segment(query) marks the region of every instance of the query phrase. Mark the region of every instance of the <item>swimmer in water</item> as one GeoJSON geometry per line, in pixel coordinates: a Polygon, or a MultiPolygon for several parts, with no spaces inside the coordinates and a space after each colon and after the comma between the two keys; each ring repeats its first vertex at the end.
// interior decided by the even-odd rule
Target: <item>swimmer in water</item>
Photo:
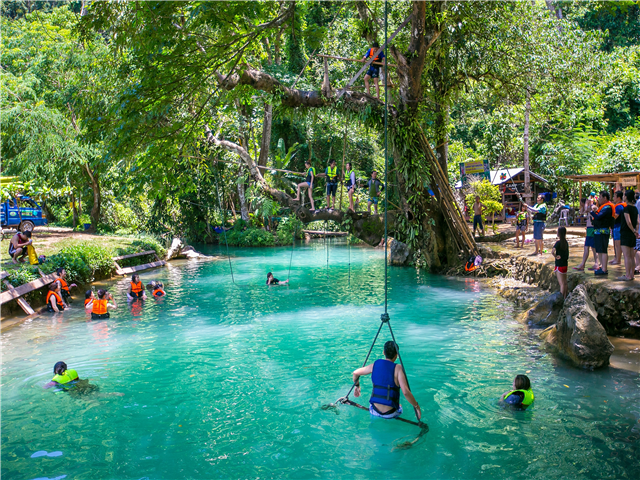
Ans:
{"type": "Polygon", "coordinates": [[[146,299],[147,297],[145,292],[141,281],[139,275],[133,274],[131,278],[129,289],[127,295],[129,301],[139,298],[146,299]]]}
{"type": "Polygon", "coordinates": [[[147,289],[152,292],[152,296],[157,299],[166,295],[166,292],[164,291],[164,287],[163,283],[154,281],[152,281],[148,284],[147,285],[147,289]]]}
{"type": "Polygon", "coordinates": [[[513,385],[513,390],[506,392],[501,396],[500,401],[514,408],[514,409],[523,410],[530,406],[534,400],[534,395],[531,388],[530,379],[525,375],[517,375],[514,380],[513,385]]]}
{"type": "Polygon", "coordinates": [[[286,281],[280,281],[273,276],[272,272],[267,273],[267,279],[266,284],[269,285],[284,285],[288,284],[289,280],[288,278],[286,281]]]}
{"type": "Polygon", "coordinates": [[[96,298],[93,291],[89,290],[85,292],[85,300],[84,304],[86,310],[92,310],[93,306],[93,302],[96,298]]]}
{"type": "Polygon", "coordinates": [[[103,319],[110,318],[109,309],[116,309],[117,305],[113,296],[104,289],[100,289],[98,292],[98,298],[92,302],[91,319],[103,319]]]}
{"type": "MultiPolygon", "coordinates": [[[[51,381],[44,385],[44,388],[61,387],[61,391],[68,391],[77,394],[84,394],[98,392],[99,388],[98,386],[89,384],[89,379],[84,380],[80,379],[76,370],[68,368],[65,362],[60,361],[54,365],[54,376],[51,381]]],[[[115,392],[100,395],[108,396],[112,395],[117,396],[124,396],[124,393],[115,392]]]]}

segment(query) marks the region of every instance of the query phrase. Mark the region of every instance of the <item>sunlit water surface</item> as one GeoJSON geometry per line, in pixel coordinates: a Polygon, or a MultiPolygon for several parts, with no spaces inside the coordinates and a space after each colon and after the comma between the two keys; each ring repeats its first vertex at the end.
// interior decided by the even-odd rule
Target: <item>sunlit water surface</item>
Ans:
{"type": "MultiPolygon", "coordinates": [[[[347,393],[351,371],[362,363],[379,324],[383,294],[383,252],[320,242],[291,249],[232,249],[233,285],[227,261],[184,263],[142,274],[143,281],[158,279],[166,283],[168,298],[131,309],[124,301],[126,279],[111,287],[121,305],[110,320],[90,321],[77,302],[70,311],[25,322],[2,332],[2,479],[17,479],[356,478],[637,478],[640,471],[640,383],[637,373],[609,368],[590,373],[571,368],[540,347],[536,335],[515,321],[512,307],[479,282],[419,274],[407,267],[389,270],[389,313],[409,375],[409,381],[431,431],[407,451],[393,447],[416,436],[418,428],[396,421],[371,419],[368,413],[347,405],[336,412],[319,408],[347,393]],[[60,359],[100,388],[98,393],[79,395],[42,389],[60,359]],[[537,400],[527,412],[502,411],[497,402],[516,374],[526,372],[532,380],[537,400]],[[265,287],[265,276],[270,269],[281,280],[286,278],[291,260],[291,286],[265,287]]],[[[389,334],[384,330],[374,354],[378,357],[389,334]]],[[[404,400],[405,417],[414,418],[409,404],[404,400]]],[[[370,383],[363,380],[365,395],[370,392],[370,383]]]]}

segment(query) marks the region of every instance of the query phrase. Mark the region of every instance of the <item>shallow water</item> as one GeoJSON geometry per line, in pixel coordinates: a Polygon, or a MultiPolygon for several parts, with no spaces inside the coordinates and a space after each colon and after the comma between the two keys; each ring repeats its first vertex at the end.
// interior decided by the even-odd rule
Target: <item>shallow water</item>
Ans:
{"type": "MultiPolygon", "coordinates": [[[[91,479],[266,478],[637,478],[640,467],[640,377],[634,372],[610,368],[588,373],[569,367],[539,346],[535,335],[514,320],[512,306],[476,281],[430,276],[408,268],[390,268],[389,312],[413,390],[431,431],[408,450],[395,449],[397,443],[414,438],[418,428],[400,422],[371,419],[367,412],[346,405],[335,412],[319,408],[345,394],[350,385],[350,372],[362,363],[378,327],[383,296],[383,252],[337,245],[335,239],[328,250],[322,241],[291,249],[233,249],[234,286],[227,261],[190,263],[144,273],[142,280],[160,279],[166,284],[169,296],[160,302],[150,301],[132,311],[123,301],[110,320],[90,321],[77,303],[70,311],[20,324],[2,332],[2,476],[3,480],[43,478],[91,479]],[[100,392],[55,394],[41,387],[52,377],[52,365],[61,359],[98,387],[100,392]],[[515,374],[528,372],[537,400],[525,413],[500,410],[497,399],[510,385],[515,374]],[[291,258],[291,286],[265,287],[267,270],[285,280],[291,258]]],[[[111,287],[117,299],[123,299],[127,283],[123,281],[111,287]]],[[[379,357],[389,334],[384,330],[374,354],[379,357]]],[[[404,400],[405,418],[414,419],[410,405],[404,400]]],[[[363,380],[364,394],[370,393],[369,380],[363,380]]]]}

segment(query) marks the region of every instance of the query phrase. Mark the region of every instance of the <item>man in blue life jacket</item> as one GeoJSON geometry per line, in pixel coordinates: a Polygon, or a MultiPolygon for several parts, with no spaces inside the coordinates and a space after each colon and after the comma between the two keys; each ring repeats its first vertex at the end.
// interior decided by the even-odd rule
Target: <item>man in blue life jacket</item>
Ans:
{"type": "Polygon", "coordinates": [[[357,398],[361,395],[359,378],[364,375],[372,375],[373,388],[369,410],[371,414],[377,417],[388,419],[392,419],[401,415],[403,411],[399,402],[400,398],[399,393],[401,389],[405,397],[415,409],[419,421],[421,417],[421,409],[409,388],[402,366],[394,363],[399,354],[396,342],[389,341],[384,344],[384,353],[385,359],[380,359],[369,365],[358,369],[353,372],[353,380],[355,387],[354,393],[357,398]]]}

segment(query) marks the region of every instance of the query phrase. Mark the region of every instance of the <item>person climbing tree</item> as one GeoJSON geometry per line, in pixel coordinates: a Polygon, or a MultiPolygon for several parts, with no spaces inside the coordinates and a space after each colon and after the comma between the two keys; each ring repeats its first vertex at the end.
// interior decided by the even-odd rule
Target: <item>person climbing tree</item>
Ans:
{"type": "MultiPolygon", "coordinates": [[[[370,95],[370,87],[369,80],[373,79],[375,84],[376,90],[376,97],[380,98],[379,76],[380,72],[380,65],[375,65],[375,62],[382,62],[385,57],[384,52],[381,52],[375,57],[374,62],[370,66],[364,78],[366,93],[370,95]]],[[[372,42],[372,47],[368,49],[362,60],[368,60],[375,55],[380,47],[378,41],[372,42]]]]}

